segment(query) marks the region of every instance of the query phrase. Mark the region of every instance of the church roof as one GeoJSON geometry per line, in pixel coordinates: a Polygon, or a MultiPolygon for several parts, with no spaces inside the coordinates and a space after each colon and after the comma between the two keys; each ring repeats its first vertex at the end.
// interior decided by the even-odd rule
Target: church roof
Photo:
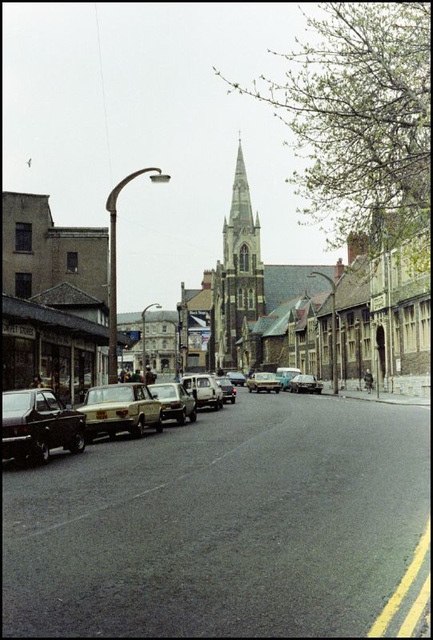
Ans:
{"type": "Polygon", "coordinates": [[[252,228],[254,227],[249,188],[243,155],[241,141],[239,140],[238,152],[233,190],[229,224],[237,228],[248,226],[252,228]]]}
{"type": "Polygon", "coordinates": [[[303,296],[300,295],[285,302],[272,312],[271,317],[275,318],[273,322],[266,330],[263,334],[264,337],[283,335],[287,332],[288,320],[291,310],[303,296]]]}
{"type": "Polygon", "coordinates": [[[320,271],[332,279],[334,279],[334,266],[324,265],[264,265],[264,289],[266,304],[266,312],[269,313],[274,310],[285,301],[298,296],[306,291],[310,296],[324,291],[328,291],[332,288],[327,280],[318,276],[314,278],[306,278],[313,271],[320,271]]]}

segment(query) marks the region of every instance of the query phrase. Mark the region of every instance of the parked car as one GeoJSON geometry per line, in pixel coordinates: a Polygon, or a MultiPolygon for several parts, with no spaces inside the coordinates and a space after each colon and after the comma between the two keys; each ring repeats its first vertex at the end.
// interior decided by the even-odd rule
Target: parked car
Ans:
{"type": "Polygon", "coordinates": [[[216,382],[221,388],[223,392],[223,399],[224,403],[230,402],[235,405],[237,391],[230,379],[227,377],[216,377],[216,382]]]}
{"type": "Polygon", "coordinates": [[[306,374],[296,375],[290,382],[289,385],[291,393],[299,393],[303,392],[321,394],[323,388],[323,384],[317,380],[315,376],[306,374]]]}
{"type": "Polygon", "coordinates": [[[190,395],[194,397],[198,408],[209,406],[217,410],[224,407],[223,392],[221,388],[216,382],[215,378],[208,374],[189,374],[182,377],[181,383],[190,395]]]}
{"type": "Polygon", "coordinates": [[[245,386],[246,382],[246,379],[242,372],[229,372],[228,371],[227,376],[229,378],[233,385],[238,386],[245,386]]]}
{"type": "Polygon", "coordinates": [[[297,368],[282,367],[277,369],[276,376],[280,381],[282,385],[282,391],[289,391],[289,384],[292,379],[297,375],[301,374],[301,370],[297,368]]]}
{"type": "Polygon", "coordinates": [[[160,401],[162,413],[161,417],[163,421],[172,419],[176,419],[179,425],[184,425],[187,416],[191,422],[195,422],[197,418],[196,403],[195,398],[188,394],[183,385],[174,382],[172,383],[164,383],[148,385],[148,389],[154,398],[160,401]]]}
{"type": "Polygon", "coordinates": [[[19,461],[23,461],[29,458],[35,463],[43,465],[48,464],[50,457],[50,450],[58,447],[62,447],[74,454],[83,453],[85,449],[85,441],[86,419],[83,414],[75,410],[69,404],[67,408],[55,394],[50,388],[36,388],[17,391],[3,392],[2,397],[3,404],[2,413],[2,454],[4,459],[13,458],[19,461]]]}
{"type": "Polygon", "coordinates": [[[262,391],[265,391],[269,393],[273,391],[278,394],[281,390],[282,386],[280,382],[273,373],[267,372],[257,372],[252,375],[247,381],[247,385],[249,392],[255,391],[258,393],[262,391]]]}
{"type": "Polygon", "coordinates": [[[107,433],[112,439],[120,432],[129,431],[133,437],[141,438],[147,428],[155,428],[159,434],[164,430],[161,423],[162,415],[161,403],[153,398],[146,385],[138,383],[111,384],[90,388],[87,392],[82,406],[77,409],[86,415],[86,438],[90,443],[98,434],[107,433]]]}

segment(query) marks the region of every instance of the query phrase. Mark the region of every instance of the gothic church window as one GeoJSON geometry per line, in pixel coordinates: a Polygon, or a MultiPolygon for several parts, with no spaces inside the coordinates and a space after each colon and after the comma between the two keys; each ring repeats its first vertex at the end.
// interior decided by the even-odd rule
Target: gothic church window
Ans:
{"type": "Polygon", "coordinates": [[[248,309],[254,309],[254,293],[253,289],[249,289],[248,294],[248,309]]]}
{"type": "Polygon", "coordinates": [[[245,244],[241,246],[240,255],[240,271],[244,272],[248,272],[249,270],[249,252],[248,248],[245,244]]]}
{"type": "Polygon", "coordinates": [[[239,288],[238,293],[238,308],[241,309],[243,308],[243,292],[242,288],[239,288]]]}

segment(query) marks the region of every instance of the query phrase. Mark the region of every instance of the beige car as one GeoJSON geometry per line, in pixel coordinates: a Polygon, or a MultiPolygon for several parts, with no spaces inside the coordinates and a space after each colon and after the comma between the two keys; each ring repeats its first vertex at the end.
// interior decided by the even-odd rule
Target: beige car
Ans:
{"type": "Polygon", "coordinates": [[[281,383],[273,373],[265,372],[259,372],[252,375],[252,377],[247,380],[247,385],[249,392],[255,391],[258,393],[262,391],[269,393],[273,391],[278,394],[282,387],[281,383]]]}
{"type": "Polygon", "coordinates": [[[162,414],[161,402],[153,398],[146,385],[139,383],[122,383],[89,388],[83,405],[76,409],[86,415],[86,438],[89,443],[99,434],[106,433],[113,439],[120,432],[129,431],[133,437],[141,438],[145,430],[154,427],[159,434],[164,430],[161,422],[162,414]]]}

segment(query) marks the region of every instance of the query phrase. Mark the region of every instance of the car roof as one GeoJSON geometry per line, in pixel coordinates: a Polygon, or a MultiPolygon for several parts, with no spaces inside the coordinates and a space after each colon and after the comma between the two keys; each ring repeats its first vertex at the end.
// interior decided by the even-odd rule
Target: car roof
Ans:
{"type": "Polygon", "coordinates": [[[2,395],[9,394],[32,393],[36,393],[35,392],[43,390],[44,391],[50,391],[54,393],[53,389],[52,388],[44,387],[36,387],[35,388],[31,388],[16,390],[12,390],[4,391],[3,390],[2,395]]]}
{"type": "Polygon", "coordinates": [[[122,388],[130,386],[136,386],[140,385],[141,386],[145,386],[144,383],[138,382],[132,382],[120,383],[116,384],[116,383],[112,384],[102,385],[90,387],[88,390],[100,389],[118,387],[122,387],[122,388]]]}

